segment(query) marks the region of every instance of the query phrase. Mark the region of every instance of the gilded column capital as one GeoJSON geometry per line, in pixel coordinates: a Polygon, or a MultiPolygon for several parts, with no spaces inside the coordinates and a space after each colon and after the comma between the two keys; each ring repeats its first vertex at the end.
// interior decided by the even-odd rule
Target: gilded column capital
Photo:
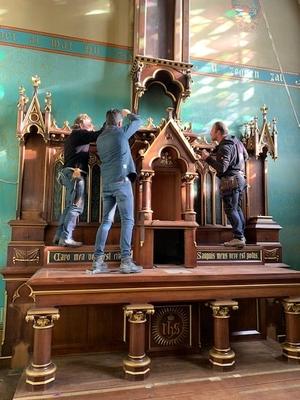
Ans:
{"type": "Polygon", "coordinates": [[[213,312],[213,316],[217,318],[229,318],[230,314],[230,309],[235,310],[239,309],[238,308],[238,302],[230,300],[226,301],[227,300],[222,301],[213,301],[209,303],[209,305],[213,312]]]}
{"type": "Polygon", "coordinates": [[[147,318],[147,315],[151,315],[154,314],[154,306],[150,304],[138,304],[136,305],[130,305],[123,307],[126,318],[127,316],[130,323],[145,323],[147,318]]]}
{"type": "Polygon", "coordinates": [[[141,181],[151,181],[153,176],[154,176],[154,171],[146,171],[142,170],[139,175],[141,181]]]}
{"type": "Polygon", "coordinates": [[[198,175],[195,173],[186,173],[186,174],[182,176],[182,181],[186,182],[187,183],[192,183],[195,178],[198,175]]]}
{"type": "Polygon", "coordinates": [[[53,308],[48,308],[50,309],[29,309],[25,318],[26,322],[33,321],[33,328],[38,329],[45,329],[53,327],[54,323],[54,320],[58,320],[60,316],[59,312],[57,309],[53,308]]]}
{"type": "Polygon", "coordinates": [[[285,313],[296,314],[300,314],[300,297],[296,297],[294,298],[288,298],[284,299],[282,303],[284,308],[285,313]]]}

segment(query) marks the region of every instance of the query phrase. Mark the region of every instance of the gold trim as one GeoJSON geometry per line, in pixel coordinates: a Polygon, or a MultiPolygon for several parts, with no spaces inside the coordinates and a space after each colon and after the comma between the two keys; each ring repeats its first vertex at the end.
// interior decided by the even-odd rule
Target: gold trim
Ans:
{"type": "Polygon", "coordinates": [[[27,287],[28,288],[30,292],[28,296],[29,298],[33,298],[32,299],[35,304],[35,296],[33,290],[30,285],[26,282],[18,286],[18,287],[15,291],[13,295],[12,302],[13,303],[15,303],[16,300],[21,297],[20,293],[19,292],[23,287],[27,287]]]}
{"type": "Polygon", "coordinates": [[[85,294],[92,293],[108,293],[112,292],[116,293],[141,292],[166,291],[181,291],[205,289],[222,289],[249,288],[253,289],[258,288],[280,288],[293,287],[297,288],[300,287],[300,283],[288,283],[284,284],[257,284],[251,285],[247,284],[243,285],[222,285],[200,286],[171,286],[161,287],[163,286],[155,287],[143,287],[129,288],[125,287],[120,289],[116,288],[102,289],[80,289],[58,290],[33,291],[32,294],[35,296],[43,296],[51,294],[66,294],[81,293],[85,294]]]}
{"type": "Polygon", "coordinates": [[[38,330],[42,330],[51,328],[55,327],[54,326],[53,322],[51,325],[43,326],[41,326],[33,325],[33,328],[38,330]]]}
{"type": "Polygon", "coordinates": [[[300,355],[300,344],[293,345],[293,344],[286,342],[285,341],[282,345],[282,349],[286,351],[292,352],[299,353],[299,357],[300,355]]]}
{"type": "Polygon", "coordinates": [[[26,379],[26,383],[27,383],[34,386],[43,385],[45,385],[55,380],[55,377],[53,377],[45,381],[35,382],[37,381],[31,381],[28,379],[26,379]]]}
{"type": "Polygon", "coordinates": [[[129,354],[128,353],[128,357],[135,359],[142,359],[147,356],[146,355],[144,352],[144,354],[140,356],[136,356],[129,354]]]}
{"type": "Polygon", "coordinates": [[[127,359],[123,360],[123,365],[126,366],[136,368],[144,367],[149,365],[151,364],[151,360],[150,358],[146,356],[147,357],[145,361],[141,362],[135,362],[127,359]]]}
{"type": "Polygon", "coordinates": [[[209,358],[209,362],[216,366],[225,367],[229,367],[234,365],[235,364],[235,360],[234,359],[232,363],[226,363],[222,364],[214,361],[210,359],[209,358]]]}
{"type": "Polygon", "coordinates": [[[26,376],[35,377],[43,377],[47,376],[56,372],[57,368],[55,364],[52,364],[54,365],[50,368],[44,371],[31,370],[32,366],[30,365],[26,370],[26,376]]]}
{"type": "Polygon", "coordinates": [[[283,356],[284,356],[289,359],[291,359],[300,360],[300,356],[294,356],[287,353],[283,352],[283,356]]]}
{"type": "Polygon", "coordinates": [[[3,313],[2,327],[1,338],[1,347],[3,346],[5,339],[6,328],[7,310],[7,290],[5,290],[4,292],[4,296],[3,313]]]}
{"type": "Polygon", "coordinates": [[[214,345],[213,349],[219,352],[227,352],[233,349],[229,348],[231,347],[224,349],[222,349],[216,348],[214,345]]]}
{"type": "Polygon", "coordinates": [[[130,304],[123,307],[124,310],[127,311],[141,311],[154,310],[154,306],[151,304],[146,303],[144,304],[130,304]]]}
{"type": "Polygon", "coordinates": [[[33,363],[31,363],[31,366],[35,368],[44,368],[50,365],[51,364],[52,364],[51,360],[49,363],[45,364],[38,365],[33,363]]]}
{"type": "Polygon", "coordinates": [[[150,371],[150,368],[149,368],[144,371],[137,372],[129,371],[124,368],[125,373],[132,375],[144,375],[150,371]]]}
{"type": "Polygon", "coordinates": [[[230,350],[230,354],[220,354],[216,352],[213,351],[216,349],[213,349],[209,351],[209,356],[214,358],[221,359],[231,359],[235,357],[235,352],[234,354],[233,350],[230,350]]]}

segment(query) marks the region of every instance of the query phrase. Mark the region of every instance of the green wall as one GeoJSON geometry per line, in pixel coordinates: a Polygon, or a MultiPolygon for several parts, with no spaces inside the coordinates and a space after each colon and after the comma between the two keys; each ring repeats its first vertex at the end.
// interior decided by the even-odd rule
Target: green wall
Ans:
{"type": "MultiPolygon", "coordinates": [[[[52,110],[58,126],[61,126],[66,119],[71,123],[79,113],[86,112],[92,117],[94,122],[99,126],[103,123],[106,110],[113,107],[130,108],[131,95],[130,88],[129,65],[124,63],[102,61],[84,58],[54,54],[23,49],[6,46],[1,46],[0,51],[0,192],[0,266],[6,266],[7,248],[11,233],[8,221],[16,217],[16,199],[18,172],[18,142],[16,138],[16,123],[18,91],[19,86],[23,85],[26,89],[27,96],[31,98],[33,90],[31,82],[31,77],[36,74],[41,78],[39,96],[41,107],[46,91],[52,91],[52,110]]],[[[0,307],[4,299],[1,293],[0,298],[0,307]]],[[[3,280],[1,290],[3,294],[3,280]]]]}
{"type": "MultiPolygon", "coordinates": [[[[269,215],[272,215],[274,220],[281,225],[280,239],[283,246],[283,261],[297,269],[300,269],[300,209],[299,205],[300,195],[299,173],[300,169],[300,130],[297,124],[285,86],[261,82],[244,82],[240,80],[221,77],[206,77],[193,75],[192,97],[184,104],[181,116],[183,121],[191,121],[194,131],[209,138],[208,131],[213,121],[219,119],[227,122],[232,133],[238,136],[242,135],[244,131],[244,123],[258,116],[261,127],[262,117],[260,107],[265,103],[269,108],[268,119],[271,123],[273,117],[277,118],[278,138],[278,159],[274,161],[268,155],[268,177],[269,215]]],[[[300,90],[290,86],[289,90],[296,110],[300,110],[300,90]]]]}

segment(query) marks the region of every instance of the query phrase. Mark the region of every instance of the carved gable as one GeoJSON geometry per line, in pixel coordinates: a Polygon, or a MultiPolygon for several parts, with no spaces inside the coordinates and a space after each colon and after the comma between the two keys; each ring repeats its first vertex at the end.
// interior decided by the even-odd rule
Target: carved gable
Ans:
{"type": "Polygon", "coordinates": [[[162,160],[162,165],[171,165],[172,159],[177,158],[182,166],[183,172],[188,172],[195,173],[195,164],[197,160],[197,156],[175,120],[171,118],[165,123],[152,143],[142,156],[143,157],[142,164],[142,170],[152,170],[154,161],[158,158],[162,160]],[[168,153],[167,149],[173,149],[168,153]],[[170,152],[173,156],[169,155],[170,152]]]}

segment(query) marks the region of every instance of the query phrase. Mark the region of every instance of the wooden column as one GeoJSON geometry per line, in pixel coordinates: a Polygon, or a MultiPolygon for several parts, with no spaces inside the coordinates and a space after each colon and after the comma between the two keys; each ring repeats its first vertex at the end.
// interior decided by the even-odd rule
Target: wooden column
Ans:
{"type": "Polygon", "coordinates": [[[141,171],[140,176],[140,177],[142,184],[142,197],[141,212],[143,215],[142,220],[152,220],[152,216],[153,212],[151,208],[151,192],[152,178],[154,174],[153,172],[149,171],[141,171]]]}
{"type": "Polygon", "coordinates": [[[218,369],[226,370],[233,367],[235,363],[235,355],[234,351],[230,348],[229,333],[229,313],[230,309],[237,310],[238,308],[238,302],[231,300],[218,300],[216,301],[211,301],[209,304],[213,311],[214,323],[214,344],[213,348],[209,352],[209,360],[213,367],[215,367],[218,369]]]}
{"type": "Polygon", "coordinates": [[[59,319],[59,311],[55,308],[39,309],[31,309],[27,312],[26,321],[33,321],[34,337],[32,362],[26,369],[26,383],[34,390],[38,389],[42,390],[55,380],[56,365],[51,360],[51,351],[52,329],[54,325],[53,321],[59,319]]]}
{"type": "Polygon", "coordinates": [[[194,202],[193,185],[196,174],[192,174],[188,173],[184,175],[183,179],[185,187],[185,205],[184,216],[184,220],[189,221],[195,221],[196,217],[196,214],[194,210],[194,202]]]}
{"type": "Polygon", "coordinates": [[[129,325],[129,354],[123,361],[123,367],[126,379],[135,381],[139,380],[143,380],[150,374],[150,366],[151,360],[145,353],[145,325],[147,318],[147,314],[154,314],[154,306],[150,304],[134,304],[132,305],[128,305],[124,307],[124,314],[128,317],[129,325]]]}
{"type": "Polygon", "coordinates": [[[282,346],[283,352],[283,356],[287,358],[288,361],[300,362],[300,297],[291,297],[283,300],[283,304],[284,308],[286,325],[286,339],[282,346]]]}

